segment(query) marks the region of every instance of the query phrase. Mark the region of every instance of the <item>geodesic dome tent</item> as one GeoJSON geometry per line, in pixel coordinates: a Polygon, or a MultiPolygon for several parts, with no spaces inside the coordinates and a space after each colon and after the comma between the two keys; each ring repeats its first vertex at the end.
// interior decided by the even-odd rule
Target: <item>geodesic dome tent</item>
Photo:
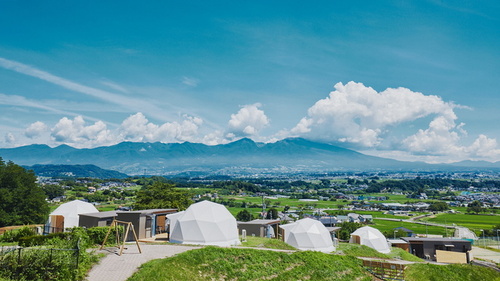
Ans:
{"type": "Polygon", "coordinates": [[[79,200],[75,200],[62,204],[51,213],[47,224],[50,228],[49,232],[61,232],[65,229],[79,226],[79,214],[94,213],[99,212],[95,207],[95,206],[90,203],[79,200]]]}
{"type": "Polygon", "coordinates": [[[227,209],[223,205],[207,201],[203,201],[191,205],[186,211],[166,216],[170,222],[170,242],[184,244],[210,245],[223,246],[240,245],[236,220],[227,209]]]}
{"type": "Polygon", "coordinates": [[[351,232],[350,243],[355,243],[367,246],[376,250],[381,253],[390,253],[391,249],[388,243],[386,238],[379,230],[369,226],[365,226],[358,229],[352,233],[351,232]]]}
{"type": "Polygon", "coordinates": [[[292,223],[279,226],[284,230],[284,242],[301,250],[308,250],[324,252],[326,253],[335,251],[330,233],[320,221],[308,218],[305,218],[292,223]]]}

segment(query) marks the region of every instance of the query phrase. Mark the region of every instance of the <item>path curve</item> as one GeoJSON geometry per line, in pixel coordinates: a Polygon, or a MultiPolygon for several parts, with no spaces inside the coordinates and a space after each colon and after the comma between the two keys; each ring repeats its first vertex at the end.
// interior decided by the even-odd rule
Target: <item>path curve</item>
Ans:
{"type": "Polygon", "coordinates": [[[88,274],[86,280],[91,281],[124,281],[133,275],[142,264],[154,259],[170,257],[180,253],[195,249],[202,248],[195,246],[169,245],[155,245],[141,244],[140,246],[143,253],[139,253],[137,246],[134,244],[129,244],[123,252],[122,256],[118,256],[119,249],[115,248],[108,248],[96,252],[108,254],[103,258],[102,258],[99,264],[95,265],[88,274]]]}

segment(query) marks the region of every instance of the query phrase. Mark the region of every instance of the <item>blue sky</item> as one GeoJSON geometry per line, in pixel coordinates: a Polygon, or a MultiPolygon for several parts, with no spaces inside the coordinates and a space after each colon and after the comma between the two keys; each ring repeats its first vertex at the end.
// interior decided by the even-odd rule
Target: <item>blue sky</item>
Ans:
{"type": "Polygon", "coordinates": [[[399,159],[433,162],[448,162],[468,159],[500,161],[500,138],[498,106],[500,102],[500,3],[496,1],[317,1],[312,4],[298,1],[142,1],[12,1],[0,1],[0,147],[13,147],[41,142],[53,146],[67,144],[76,147],[91,147],[114,144],[123,141],[227,143],[242,137],[268,142],[288,137],[302,137],[355,149],[370,154],[399,159]]]}

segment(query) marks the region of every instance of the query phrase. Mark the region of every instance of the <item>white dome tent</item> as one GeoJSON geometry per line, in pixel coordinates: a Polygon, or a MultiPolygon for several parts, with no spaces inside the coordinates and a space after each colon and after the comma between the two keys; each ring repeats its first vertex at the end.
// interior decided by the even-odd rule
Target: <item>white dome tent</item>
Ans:
{"type": "Polygon", "coordinates": [[[292,223],[279,226],[284,230],[284,242],[285,242],[301,250],[307,250],[318,251],[327,253],[335,251],[330,233],[322,223],[316,220],[308,218],[305,218],[292,223]]]}
{"type": "Polygon", "coordinates": [[[355,243],[367,246],[376,250],[381,253],[390,253],[391,249],[388,243],[386,238],[379,230],[369,226],[365,226],[358,229],[351,234],[350,243],[355,243]]]}
{"type": "Polygon", "coordinates": [[[90,203],[79,200],[75,200],[62,204],[51,213],[47,224],[50,228],[49,232],[63,232],[65,228],[70,228],[79,226],[79,214],[95,213],[99,211],[90,203]]]}
{"type": "Polygon", "coordinates": [[[186,211],[166,216],[170,222],[170,242],[182,244],[210,245],[223,246],[240,245],[236,220],[226,208],[222,205],[208,201],[203,201],[191,205],[186,211]]]}

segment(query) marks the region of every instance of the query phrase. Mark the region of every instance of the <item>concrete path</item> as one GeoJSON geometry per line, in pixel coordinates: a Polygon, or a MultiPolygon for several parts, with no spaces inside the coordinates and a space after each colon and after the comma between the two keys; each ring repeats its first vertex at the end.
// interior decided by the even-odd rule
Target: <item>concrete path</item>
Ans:
{"type": "Polygon", "coordinates": [[[496,263],[500,263],[500,253],[498,252],[493,251],[485,249],[479,247],[475,247],[473,246],[471,251],[473,255],[474,258],[478,258],[492,261],[496,263]]]}
{"type": "Polygon", "coordinates": [[[142,244],[140,245],[142,252],[141,254],[135,244],[128,244],[120,257],[118,254],[120,249],[116,248],[108,248],[97,252],[108,254],[100,262],[92,268],[86,280],[91,281],[125,281],[136,271],[140,265],[150,260],[174,256],[175,255],[187,251],[200,248],[201,247],[174,245],[154,245],[142,244]]]}

